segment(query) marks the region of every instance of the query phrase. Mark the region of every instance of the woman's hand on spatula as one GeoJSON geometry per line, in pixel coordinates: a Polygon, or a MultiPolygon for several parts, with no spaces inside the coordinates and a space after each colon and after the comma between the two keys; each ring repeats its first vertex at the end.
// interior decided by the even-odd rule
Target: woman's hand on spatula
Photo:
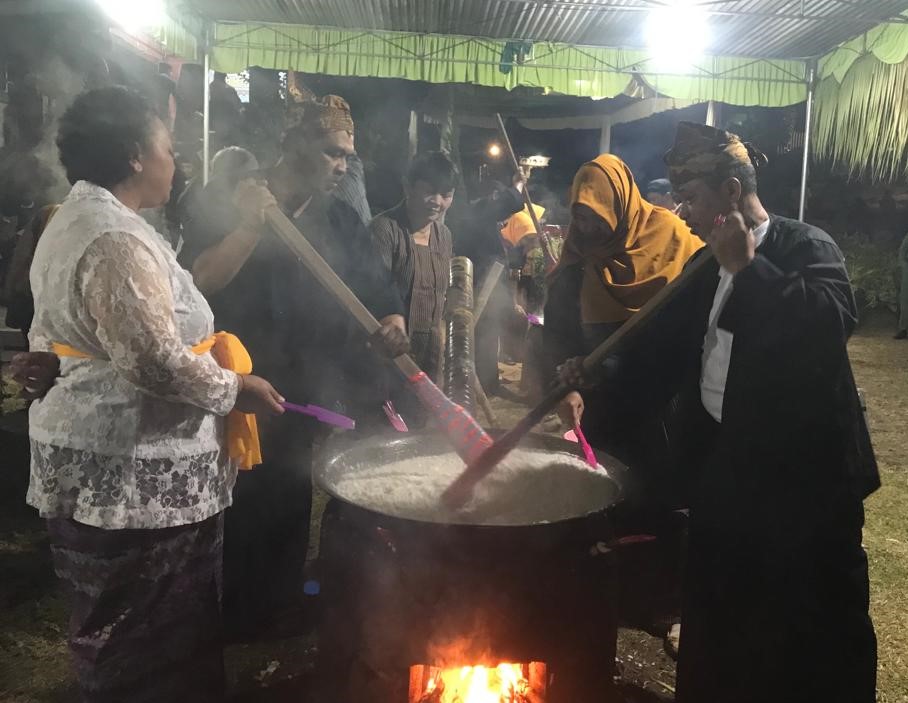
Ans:
{"type": "Polygon", "coordinates": [[[400,315],[389,315],[381,320],[381,326],[372,336],[368,345],[390,360],[410,352],[410,342],[406,332],[405,319],[400,315]]]}
{"type": "Polygon", "coordinates": [[[285,400],[268,381],[260,377],[252,375],[239,375],[238,393],[234,409],[240,412],[248,414],[273,415],[280,415],[284,413],[284,409],[281,404],[285,400]]]}

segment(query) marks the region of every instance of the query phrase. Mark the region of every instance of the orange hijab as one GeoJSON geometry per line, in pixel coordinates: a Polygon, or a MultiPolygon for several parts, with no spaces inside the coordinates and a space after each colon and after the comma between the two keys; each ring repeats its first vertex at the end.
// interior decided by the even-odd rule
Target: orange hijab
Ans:
{"type": "Polygon", "coordinates": [[[571,191],[571,206],[579,204],[587,206],[606,222],[615,235],[606,241],[581,246],[571,227],[568,234],[559,267],[582,262],[584,267],[581,294],[581,320],[585,323],[609,323],[627,320],[669,282],[679,275],[690,256],[704,245],[677,215],[643,200],[630,170],[624,162],[611,154],[604,154],[580,168],[574,179],[571,191]]]}

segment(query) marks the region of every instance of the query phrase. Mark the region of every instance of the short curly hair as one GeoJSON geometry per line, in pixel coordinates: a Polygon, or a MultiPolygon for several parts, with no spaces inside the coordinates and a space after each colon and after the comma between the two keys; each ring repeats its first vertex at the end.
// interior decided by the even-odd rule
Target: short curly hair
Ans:
{"type": "Polygon", "coordinates": [[[151,104],[136,91],[120,86],[112,86],[87,91],[78,96],[60,119],[56,140],[62,164],[71,183],[84,180],[109,189],[123,181],[133,173],[129,161],[138,157],[141,148],[147,143],[156,114],[151,104]]]}

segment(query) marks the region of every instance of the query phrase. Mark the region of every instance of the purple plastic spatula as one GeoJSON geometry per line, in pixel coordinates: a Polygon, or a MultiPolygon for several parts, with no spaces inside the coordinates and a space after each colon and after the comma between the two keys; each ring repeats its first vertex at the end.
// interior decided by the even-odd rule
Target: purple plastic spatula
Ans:
{"type": "Polygon", "coordinates": [[[396,410],[391,400],[387,400],[383,405],[383,410],[392,427],[399,432],[404,433],[409,432],[409,429],[404,419],[396,410]]]}
{"type": "Polygon", "coordinates": [[[310,404],[302,405],[286,402],[280,403],[286,410],[310,416],[323,423],[335,426],[345,430],[351,430],[355,429],[355,422],[353,419],[319,406],[310,404]]]}

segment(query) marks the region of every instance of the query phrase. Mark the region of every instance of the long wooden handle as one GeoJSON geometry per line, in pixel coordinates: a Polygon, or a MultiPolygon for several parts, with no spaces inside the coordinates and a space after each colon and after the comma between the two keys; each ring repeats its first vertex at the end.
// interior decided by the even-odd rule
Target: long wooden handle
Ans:
{"type": "Polygon", "coordinates": [[[635,334],[687,285],[687,283],[714,260],[714,256],[711,250],[707,248],[693,261],[686,266],[680,275],[663,288],[646,303],[639,311],[634,314],[600,345],[584,359],[583,366],[584,373],[595,376],[599,366],[603,363],[606,357],[610,354],[620,345],[635,334]]]}
{"type": "MultiPolygon", "coordinates": [[[[407,354],[394,358],[394,363],[407,380],[410,389],[438,424],[460,456],[470,464],[492,445],[492,440],[470,414],[447,398],[407,354]]],[[[317,252],[296,227],[275,205],[265,211],[266,221],[280,239],[301,261],[330,295],[355,319],[367,334],[372,335],[381,327],[379,323],[317,252]]]]}
{"type": "MultiPolygon", "coordinates": [[[[528,184],[524,182],[524,186],[521,191],[526,205],[545,254],[552,264],[557,263],[557,259],[553,255],[547,235],[546,236],[536,214],[531,198],[529,194],[528,184]]],[[[510,140],[502,118],[500,113],[496,113],[496,117],[501,138],[504,142],[515,174],[521,173],[520,166],[510,140]]]]}
{"type": "MultiPolygon", "coordinates": [[[[342,307],[348,311],[366,334],[371,336],[382,326],[295,226],[277,206],[271,206],[265,212],[265,217],[268,224],[282,242],[295,254],[322,286],[342,307]]],[[[414,360],[406,354],[393,359],[395,364],[408,379],[421,372],[414,360]]]]}
{"type": "Polygon", "coordinates": [[[462,504],[462,499],[468,496],[473,485],[483,478],[509,453],[513,450],[526,435],[550,413],[555,410],[559,403],[572,389],[568,386],[560,382],[511,429],[499,437],[473,462],[465,470],[446,491],[445,501],[453,505],[462,504]]]}
{"type": "MultiPolygon", "coordinates": [[[[486,475],[550,412],[555,409],[560,402],[573,388],[559,381],[534,408],[509,431],[500,437],[474,462],[461,475],[446,492],[446,500],[451,504],[461,504],[469,494],[476,482],[486,475]]],[[[690,281],[715,258],[708,248],[694,261],[687,265],[681,274],[652,298],[614,333],[594,350],[583,362],[583,371],[595,380],[599,372],[599,367],[609,354],[635,334],[649,321],[673,298],[687,286],[690,281]]]]}

